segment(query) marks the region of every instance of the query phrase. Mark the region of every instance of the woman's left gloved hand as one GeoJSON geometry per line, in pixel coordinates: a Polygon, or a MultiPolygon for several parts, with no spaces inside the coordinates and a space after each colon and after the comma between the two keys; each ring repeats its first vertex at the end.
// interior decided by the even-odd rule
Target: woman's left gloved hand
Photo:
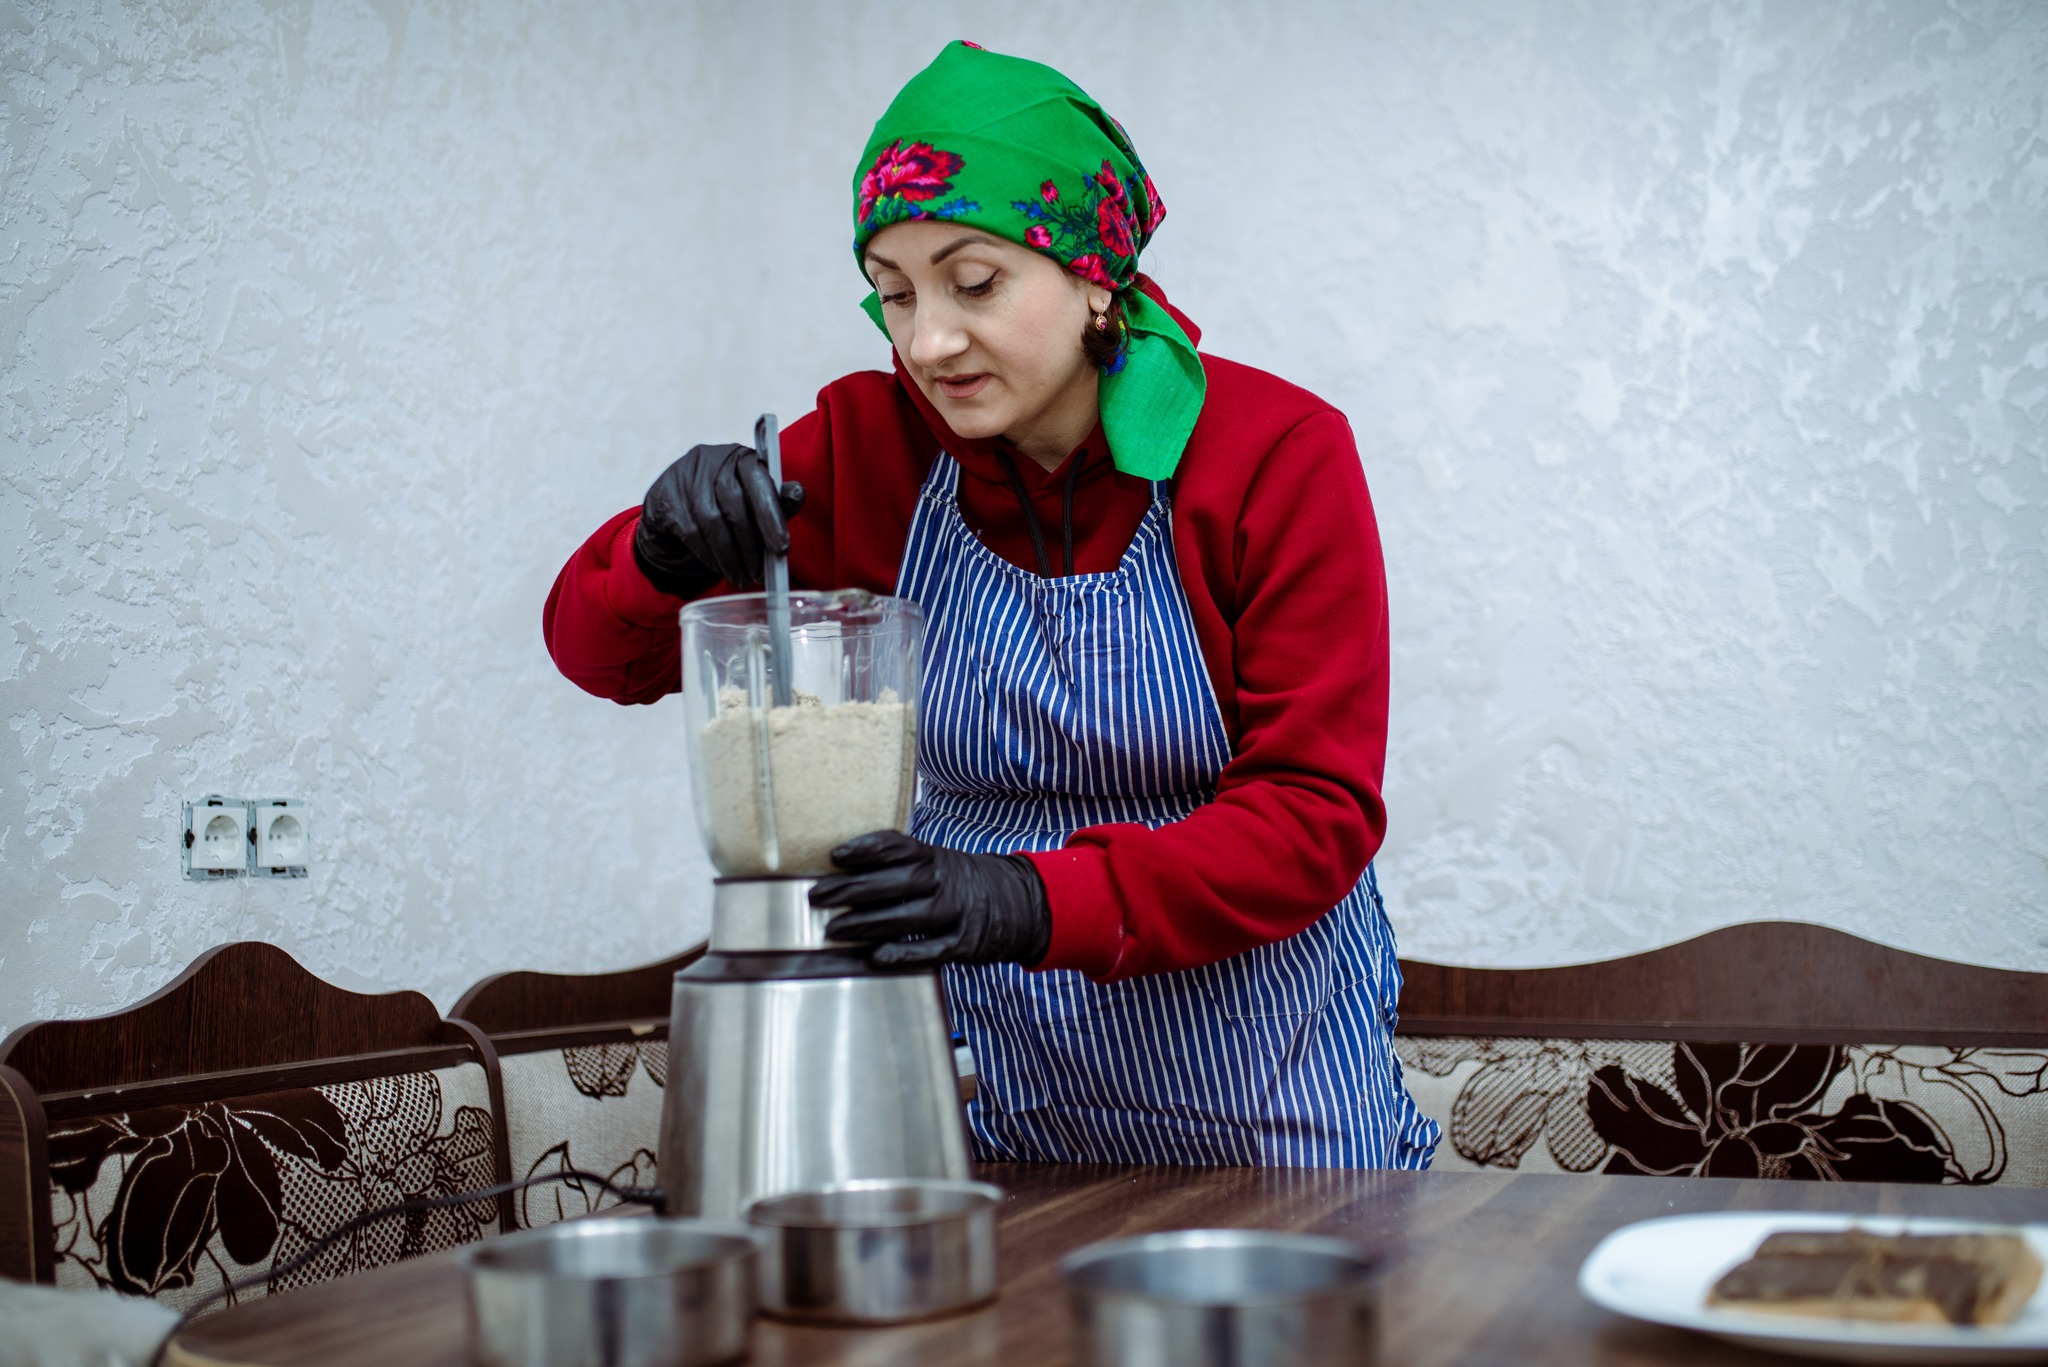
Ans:
{"type": "Polygon", "coordinates": [[[1036,964],[1050,948],[1051,918],[1042,883],[1030,860],[1015,856],[966,853],[934,846],[895,831],[879,831],[855,838],[831,850],[833,863],[847,872],[820,878],[809,894],[814,907],[847,908],[825,927],[829,938],[875,943],[870,961],[880,967],[928,966],[944,962],[1036,964]]]}

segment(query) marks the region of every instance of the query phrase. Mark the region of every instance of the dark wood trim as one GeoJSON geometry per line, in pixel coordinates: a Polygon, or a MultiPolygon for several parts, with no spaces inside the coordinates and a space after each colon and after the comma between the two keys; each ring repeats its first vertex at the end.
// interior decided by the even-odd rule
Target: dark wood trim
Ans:
{"type": "MultiPolygon", "coordinates": [[[[509,1128],[501,1069],[498,1054],[489,1038],[479,1029],[467,1021],[451,1020],[447,1024],[458,1029],[465,1035],[485,1068],[492,1115],[492,1130],[495,1164],[501,1182],[513,1179],[509,1146],[509,1128]]],[[[503,1193],[496,1198],[501,1234],[518,1229],[512,1193],[503,1193]]]]}
{"type": "Polygon", "coordinates": [[[388,1051],[258,1069],[219,1072],[109,1088],[49,1093],[39,1098],[50,1122],[68,1122],[95,1116],[132,1112],[153,1107],[187,1105],[283,1090],[428,1071],[474,1062],[484,1067],[488,1076],[494,1058],[487,1060],[467,1038],[461,1043],[422,1049],[388,1051]]]}
{"type": "Polygon", "coordinates": [[[1750,1042],[2034,1047],[2048,1045],[2048,976],[1938,960],[1885,946],[1829,928],[1794,922],[1760,922],[1726,927],[1681,943],[1621,959],[1543,969],[1475,969],[1404,960],[1400,1032],[1409,1035],[1468,1035],[1750,1042]]]}
{"type": "Polygon", "coordinates": [[[542,1029],[508,1032],[491,1037],[492,1045],[501,1058],[551,1050],[624,1042],[667,1041],[669,1023],[667,1019],[639,1021],[615,1021],[596,1025],[557,1029],[542,1029]]]}
{"type": "Polygon", "coordinates": [[[160,991],[118,1013],[86,1019],[32,1022],[13,1031],[0,1045],[0,1062],[18,1069],[40,1093],[83,1090],[195,1075],[255,1069],[319,1058],[349,1056],[453,1042],[432,1002],[420,993],[359,994],[322,981],[278,946],[242,941],[208,950],[160,991]]]}
{"type": "Polygon", "coordinates": [[[490,975],[466,990],[449,1013],[450,1018],[471,1022],[493,1038],[516,1032],[604,1025],[627,1020],[669,1019],[671,1008],[673,976],[706,953],[702,942],[667,960],[603,974],[564,974],[518,971],[490,975]]]}
{"type": "Polygon", "coordinates": [[[0,1064],[0,1276],[22,1281],[50,1283],[54,1281],[54,1245],[44,1112],[30,1083],[16,1070],[0,1064]]]}
{"type": "MultiPolygon", "coordinates": [[[[1725,1043],[1984,1047],[1988,1043],[1981,1032],[1918,1031],[1907,1037],[1865,1029],[1827,1029],[1811,1027],[1761,1027],[1741,1022],[1679,1023],[1664,1021],[1611,1022],[1574,1019],[1451,1018],[1442,1016],[1413,1023],[1403,1018],[1397,1034],[1412,1037],[1534,1038],[1725,1043]]],[[[1999,1047],[2024,1049],[2048,1048],[2048,1032],[2016,1032],[1997,1041],[1999,1047]]]]}

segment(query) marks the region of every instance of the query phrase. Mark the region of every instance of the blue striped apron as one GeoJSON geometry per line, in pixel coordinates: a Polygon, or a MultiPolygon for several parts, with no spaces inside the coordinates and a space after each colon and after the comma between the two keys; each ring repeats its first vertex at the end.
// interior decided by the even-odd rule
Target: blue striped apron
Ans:
{"type": "MultiPolygon", "coordinates": [[[[946,967],[948,1003],[975,1059],[980,1082],[967,1119],[977,1157],[992,1160],[1424,1168],[1440,1134],[1408,1097],[1391,1044],[1400,979],[1393,938],[1370,867],[1346,899],[1300,934],[1205,967],[1100,984],[1071,969],[1030,973],[1016,964],[946,967]]],[[[897,592],[921,604],[926,621],[914,835],[945,847],[993,853],[1060,848],[1077,829],[1111,823],[1167,824],[1209,802],[1231,751],[1171,549],[1171,487],[1155,483],[1151,506],[1115,572],[1048,579],[1010,564],[981,544],[958,514],[958,463],[941,453],[919,494],[897,592]]]]}

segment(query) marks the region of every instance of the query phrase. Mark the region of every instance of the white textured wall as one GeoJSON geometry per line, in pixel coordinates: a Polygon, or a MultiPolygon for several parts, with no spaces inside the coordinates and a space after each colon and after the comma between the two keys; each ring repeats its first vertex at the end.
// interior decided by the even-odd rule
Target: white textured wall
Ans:
{"type": "Polygon", "coordinates": [[[219,3],[0,7],[7,112],[0,303],[6,481],[0,485],[0,718],[0,1023],[106,1009],[155,987],[207,946],[235,937],[271,938],[338,982],[429,989],[443,1005],[484,972],[515,966],[618,967],[682,947],[704,900],[670,709],[621,709],[581,694],[555,674],[539,639],[539,609],[556,567],[592,525],[630,501],[695,417],[677,375],[703,365],[716,278],[681,265],[704,192],[688,151],[697,45],[684,12],[657,5],[219,3]],[[315,845],[305,882],[189,885],[178,874],[179,802],[207,791],[306,798],[315,845]]]}
{"type": "Polygon", "coordinates": [[[740,435],[763,406],[793,415],[827,378],[881,360],[845,245],[849,162],[893,87],[954,35],[1054,62],[1101,96],[1131,129],[1173,211],[1148,263],[1225,354],[1283,372],[1351,413],[1380,509],[1392,573],[1397,673],[1385,886],[1408,954],[1528,964],[1623,953],[1745,918],[1797,916],[1945,956],[2048,970],[2048,658],[2041,615],[2048,494],[2048,18],[2037,3],[1235,6],[427,3],[214,4],[177,7],[0,4],[6,126],[0,247],[0,718],[0,973],[0,1023],[104,1009],[151,989],[212,942],[270,937],[340,982],[455,992],[502,966],[614,967],[675,949],[701,921],[703,864],[689,827],[671,710],[613,709],[563,684],[539,647],[537,609],[559,559],[684,443],[740,435]],[[303,796],[313,807],[316,872],[306,883],[190,886],[177,877],[177,803],[205,791],[303,796]]]}

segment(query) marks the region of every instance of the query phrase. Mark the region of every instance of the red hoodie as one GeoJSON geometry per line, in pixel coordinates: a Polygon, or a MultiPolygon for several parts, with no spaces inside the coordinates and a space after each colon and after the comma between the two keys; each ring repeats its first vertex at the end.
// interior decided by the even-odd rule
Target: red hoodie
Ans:
{"type": "MultiPolygon", "coordinates": [[[[1354,440],[1343,415],[1313,395],[1253,368],[1204,354],[1208,397],[1174,478],[1173,549],[1232,751],[1212,804],[1158,830],[1123,824],[1082,829],[1061,850],[1031,854],[1052,910],[1051,948],[1039,968],[1075,968],[1100,981],[1200,966],[1296,934],[1352,889],[1384,837],[1383,773],[1388,701],[1386,590],[1377,529],[1354,440]]],[[[961,514],[992,550],[1020,568],[1039,570],[1017,495],[987,442],[955,436],[898,364],[896,373],[856,372],[823,388],[815,409],[781,433],[785,477],[803,483],[807,503],[790,525],[793,585],[894,592],[918,490],[941,446],[961,463],[961,514]]],[[[631,555],[638,507],[612,517],[564,565],[543,610],[546,645],[563,674],[589,692],[623,703],[650,703],[680,688],[679,599],[654,589],[631,555]]],[[[1057,472],[1017,459],[1055,571],[1061,568],[1063,485],[1075,461],[1074,572],[1115,570],[1150,502],[1147,482],[1114,471],[1099,428],[1057,472]]],[[[1192,341],[1198,329],[1174,311],[1192,341]]],[[[1164,306],[1156,284],[1140,283],[1164,306]]]]}

